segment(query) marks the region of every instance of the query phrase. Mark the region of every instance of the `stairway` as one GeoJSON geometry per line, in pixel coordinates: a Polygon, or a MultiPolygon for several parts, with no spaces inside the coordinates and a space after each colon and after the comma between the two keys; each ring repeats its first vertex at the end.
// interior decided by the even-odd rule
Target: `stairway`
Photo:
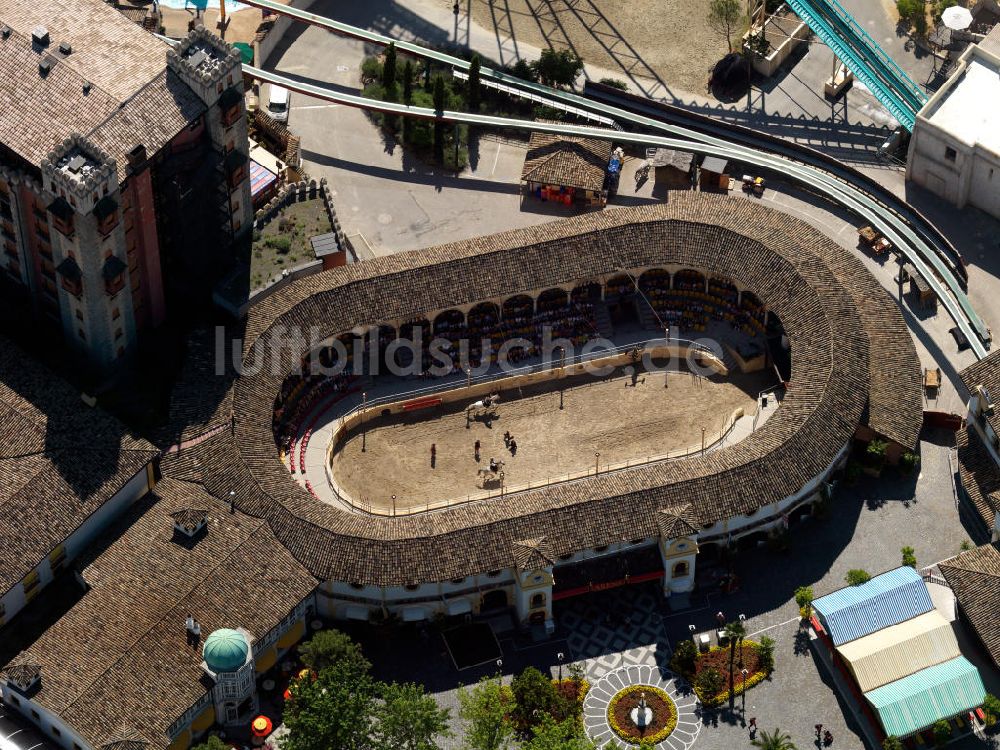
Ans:
{"type": "Polygon", "coordinates": [[[637,309],[639,322],[644,329],[662,332],[662,328],[659,323],[649,303],[643,297],[637,297],[635,301],[637,309]]]}
{"type": "Polygon", "coordinates": [[[614,330],[608,310],[606,302],[602,301],[596,301],[593,306],[593,310],[598,332],[602,337],[610,339],[614,334],[614,330]]]}

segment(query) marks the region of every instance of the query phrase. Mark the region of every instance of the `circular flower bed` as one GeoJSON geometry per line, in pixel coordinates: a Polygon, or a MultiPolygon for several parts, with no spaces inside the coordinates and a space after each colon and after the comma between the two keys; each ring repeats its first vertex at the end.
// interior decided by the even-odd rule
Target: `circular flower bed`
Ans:
{"type": "Polygon", "coordinates": [[[611,729],[622,739],[630,744],[637,745],[644,741],[655,745],[668,737],[676,727],[678,718],[676,706],[666,692],[661,689],[647,685],[632,685],[615,694],[608,705],[608,719],[611,729]],[[652,720],[641,731],[632,719],[631,713],[637,709],[643,696],[647,705],[652,711],[652,720]]]}

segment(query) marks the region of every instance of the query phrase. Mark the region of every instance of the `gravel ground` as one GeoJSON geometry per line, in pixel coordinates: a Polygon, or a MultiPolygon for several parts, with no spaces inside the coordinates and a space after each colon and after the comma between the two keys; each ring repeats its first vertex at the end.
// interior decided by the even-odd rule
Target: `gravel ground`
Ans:
{"type": "MultiPolygon", "coordinates": [[[[461,3],[462,14],[471,6],[472,19],[483,28],[496,31],[499,36],[540,47],[571,48],[587,63],[620,73],[619,78],[626,80],[633,76],[658,80],[666,89],[677,88],[687,92],[705,92],[710,68],[728,51],[725,40],[706,23],[709,0],[634,0],[624,3],[614,0],[468,0],[461,3]]],[[[453,0],[437,0],[450,9],[453,0]]]]}

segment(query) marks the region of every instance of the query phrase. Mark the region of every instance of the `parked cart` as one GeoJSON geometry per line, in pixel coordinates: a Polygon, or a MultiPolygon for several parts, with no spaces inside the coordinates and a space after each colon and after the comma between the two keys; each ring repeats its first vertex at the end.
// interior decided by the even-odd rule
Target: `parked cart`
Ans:
{"type": "Polygon", "coordinates": [[[747,193],[751,193],[758,197],[763,195],[765,188],[765,181],[763,177],[758,176],[756,177],[744,174],[742,177],[742,190],[747,193]]]}
{"type": "Polygon", "coordinates": [[[892,245],[887,239],[871,226],[863,226],[858,231],[860,244],[868,248],[874,255],[879,256],[883,255],[892,249],[892,245]]]}

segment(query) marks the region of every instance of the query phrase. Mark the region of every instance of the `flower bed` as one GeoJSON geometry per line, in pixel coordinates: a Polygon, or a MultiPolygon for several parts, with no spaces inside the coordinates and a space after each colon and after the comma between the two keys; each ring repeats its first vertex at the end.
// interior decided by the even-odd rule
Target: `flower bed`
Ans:
{"type": "Polygon", "coordinates": [[[565,699],[569,700],[573,700],[582,705],[585,697],[590,688],[589,682],[584,679],[578,681],[571,678],[566,678],[561,681],[557,680],[552,681],[557,693],[565,699]]]}
{"type": "Polygon", "coordinates": [[[610,727],[618,737],[630,744],[637,745],[643,742],[655,745],[668,737],[676,727],[678,719],[677,707],[665,691],[649,685],[633,685],[622,690],[614,695],[608,706],[608,719],[610,727]],[[645,697],[646,703],[653,713],[652,722],[641,730],[632,721],[631,712],[638,707],[641,697],[645,697]]]}
{"type": "MultiPolygon", "coordinates": [[[[694,690],[699,700],[706,705],[716,705],[730,699],[729,683],[730,651],[728,647],[714,647],[708,652],[699,655],[695,664],[694,690]],[[705,695],[697,684],[697,675],[709,668],[715,668],[723,677],[725,688],[719,693],[713,696],[705,695]]],[[[744,640],[737,654],[734,664],[733,695],[739,695],[763,681],[768,675],[761,665],[757,649],[760,645],[755,642],[744,640]],[[742,674],[742,669],[746,669],[748,673],[745,683],[742,674]],[[742,654],[742,668],[740,664],[740,650],[742,654]]]]}

